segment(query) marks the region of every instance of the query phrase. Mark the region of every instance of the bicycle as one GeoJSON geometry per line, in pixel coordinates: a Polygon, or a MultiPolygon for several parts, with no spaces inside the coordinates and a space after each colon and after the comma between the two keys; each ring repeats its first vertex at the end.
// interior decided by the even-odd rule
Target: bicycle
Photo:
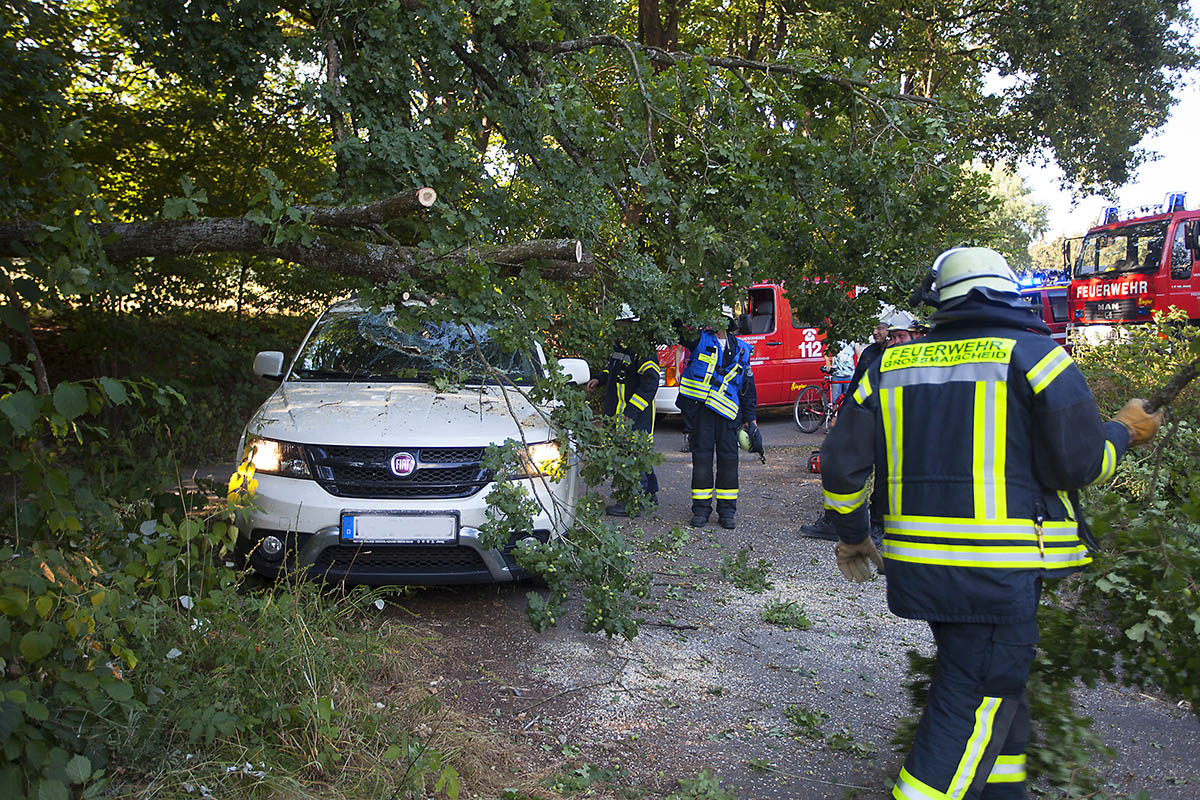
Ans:
{"type": "Polygon", "coordinates": [[[823,424],[827,433],[846,399],[847,393],[843,390],[836,402],[830,401],[833,384],[841,384],[844,388],[851,382],[847,380],[833,380],[829,374],[824,374],[820,386],[812,385],[804,386],[795,399],[793,407],[793,418],[803,433],[815,433],[823,424]]]}

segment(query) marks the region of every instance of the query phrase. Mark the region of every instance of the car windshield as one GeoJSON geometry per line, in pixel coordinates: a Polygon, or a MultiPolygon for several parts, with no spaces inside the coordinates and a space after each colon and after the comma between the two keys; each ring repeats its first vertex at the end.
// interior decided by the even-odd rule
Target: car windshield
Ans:
{"type": "Polygon", "coordinates": [[[378,313],[359,311],[329,312],[320,320],[295,362],[292,378],[303,381],[369,381],[430,382],[440,379],[459,384],[487,384],[501,382],[498,374],[514,384],[530,385],[538,374],[536,364],[527,354],[506,352],[489,338],[490,326],[465,326],[450,322],[418,324],[417,330],[402,331],[393,312],[386,310],[378,313]]]}
{"type": "Polygon", "coordinates": [[[1158,269],[1161,263],[1167,225],[1165,221],[1132,225],[1101,233],[1091,234],[1085,237],[1075,269],[1075,277],[1083,277],[1108,273],[1138,272],[1152,272],[1158,269]]]}

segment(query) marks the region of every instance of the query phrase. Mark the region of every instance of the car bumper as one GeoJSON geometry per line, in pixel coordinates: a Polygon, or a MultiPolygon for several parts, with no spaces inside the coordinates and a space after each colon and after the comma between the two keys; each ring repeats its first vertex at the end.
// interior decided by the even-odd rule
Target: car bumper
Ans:
{"type": "Polygon", "coordinates": [[[434,585],[509,582],[526,576],[517,565],[513,552],[519,540],[530,537],[543,542],[564,532],[573,521],[577,467],[560,483],[528,481],[543,510],[534,517],[532,530],[514,538],[501,549],[484,548],[480,528],[486,520],[487,496],[495,484],[489,484],[471,497],[412,500],[344,498],[330,494],[313,481],[260,474],[253,507],[239,517],[239,546],[257,572],[273,577],[290,572],[329,581],[374,585],[434,585]],[[360,544],[342,539],[341,522],[344,511],[361,514],[416,513],[453,515],[458,521],[456,542],[434,544],[360,544]],[[281,552],[273,558],[267,556],[261,542],[271,535],[284,544],[281,552]]]}
{"type": "Polygon", "coordinates": [[[654,398],[655,414],[677,414],[681,413],[677,405],[678,391],[678,387],[660,386],[654,398]]]}

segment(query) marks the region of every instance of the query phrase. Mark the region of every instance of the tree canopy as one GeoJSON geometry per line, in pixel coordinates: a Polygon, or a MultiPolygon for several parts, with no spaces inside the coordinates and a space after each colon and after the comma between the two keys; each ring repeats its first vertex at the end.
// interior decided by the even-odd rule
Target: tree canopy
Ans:
{"type": "Polygon", "coordinates": [[[800,305],[813,320],[864,320],[870,312],[843,302],[846,286],[882,287],[901,298],[938,249],[965,241],[999,243],[988,179],[969,163],[1050,152],[1079,187],[1120,185],[1140,157],[1135,144],[1167,118],[1173,82],[1197,60],[1187,41],[1194,25],[1184,4],[1163,0],[1084,5],[1056,0],[860,4],[685,0],[544,3],[533,0],[320,0],[274,3],[267,0],[71,0],[51,5],[9,0],[3,10],[5,187],[0,195],[0,252],[23,259],[17,286],[28,302],[102,295],[214,299],[251,279],[276,297],[329,296],[361,279],[447,299],[454,314],[509,317],[522,308],[522,324],[575,317],[568,349],[596,340],[609,300],[630,300],[645,318],[667,320],[714,306],[720,285],[775,278],[806,288],[800,305]],[[330,229],[303,209],[375,202],[430,186],[440,198],[427,212],[330,229]],[[555,248],[528,253],[523,268],[484,257],[489,246],[578,239],[596,260],[585,269],[565,267],[555,248]],[[87,225],[155,221],[164,250],[119,249],[115,239],[136,229],[87,225]],[[204,224],[184,256],[166,245],[168,230],[211,218],[246,221],[204,224]],[[373,274],[350,266],[368,252],[402,256],[395,269],[373,274]]]}

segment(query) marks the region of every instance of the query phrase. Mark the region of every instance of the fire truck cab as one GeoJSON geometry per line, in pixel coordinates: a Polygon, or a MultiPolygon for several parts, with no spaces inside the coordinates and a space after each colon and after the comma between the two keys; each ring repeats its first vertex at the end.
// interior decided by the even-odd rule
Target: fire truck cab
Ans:
{"type": "Polygon", "coordinates": [[[1126,211],[1106,207],[1101,224],[1086,233],[1073,265],[1068,301],[1071,318],[1074,325],[1073,338],[1083,341],[1101,341],[1114,335],[1115,325],[1150,321],[1153,312],[1178,307],[1194,322],[1200,319],[1200,210],[1185,210],[1184,193],[1171,193],[1163,205],[1126,211]]]}

